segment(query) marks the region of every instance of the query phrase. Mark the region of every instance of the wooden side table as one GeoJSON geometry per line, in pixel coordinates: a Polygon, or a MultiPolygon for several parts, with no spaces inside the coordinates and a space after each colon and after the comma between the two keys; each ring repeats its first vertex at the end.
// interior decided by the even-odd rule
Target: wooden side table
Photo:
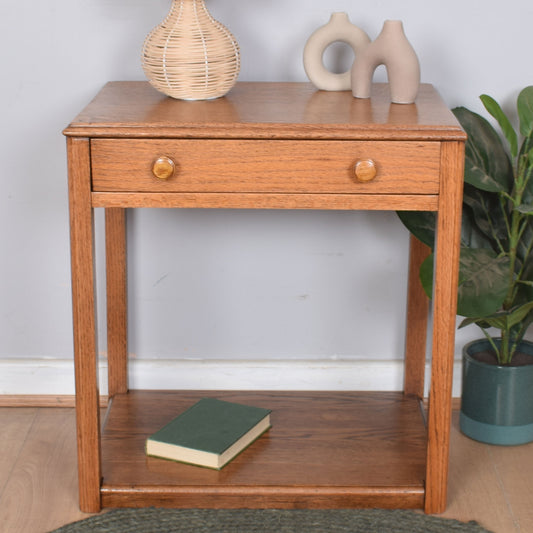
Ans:
{"type": "Polygon", "coordinates": [[[200,102],[174,101],[158,93],[145,82],[113,82],[108,84],[66,130],[68,155],[80,500],[81,510],[94,513],[104,506],[241,507],[422,507],[427,513],[442,512],[446,504],[452,377],[465,133],[431,86],[422,85],[415,105],[390,105],[387,85],[376,85],[371,100],[354,99],[349,92],[322,92],[305,83],[240,83],[223,99],[200,102]],[[144,439],[206,392],[176,391],[128,391],[126,327],[126,209],[139,207],[376,210],[428,210],[438,212],[438,233],[433,308],[432,371],[427,425],[420,403],[423,397],[426,331],[428,304],[417,280],[417,269],[428,250],[411,238],[408,322],[405,361],[404,392],[210,392],[218,397],[273,408],[273,429],[220,472],[149,458],[144,455],[144,439]],[[109,407],[104,428],[100,429],[95,316],[93,209],[97,207],[105,208],[106,235],[109,407]]]}

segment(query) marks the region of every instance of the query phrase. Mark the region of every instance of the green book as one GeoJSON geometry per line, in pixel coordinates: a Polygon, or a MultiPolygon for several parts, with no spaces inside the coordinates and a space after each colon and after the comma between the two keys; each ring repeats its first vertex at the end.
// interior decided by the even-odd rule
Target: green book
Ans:
{"type": "Polygon", "coordinates": [[[193,464],[216,469],[220,469],[261,435],[270,428],[270,410],[223,401],[212,398],[203,398],[146,440],[146,455],[193,464]]]}

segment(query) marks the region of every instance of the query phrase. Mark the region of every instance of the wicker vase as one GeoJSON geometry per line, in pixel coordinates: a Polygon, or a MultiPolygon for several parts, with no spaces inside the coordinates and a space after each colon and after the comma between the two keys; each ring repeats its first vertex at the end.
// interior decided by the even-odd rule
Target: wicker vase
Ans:
{"type": "Polygon", "coordinates": [[[142,65],[148,80],[155,88],[173,98],[191,100],[202,100],[220,97],[227,93],[235,84],[240,68],[240,58],[239,47],[234,37],[226,27],[212,17],[202,0],[172,0],[172,6],[165,20],[148,35],[143,46],[142,65]]]}

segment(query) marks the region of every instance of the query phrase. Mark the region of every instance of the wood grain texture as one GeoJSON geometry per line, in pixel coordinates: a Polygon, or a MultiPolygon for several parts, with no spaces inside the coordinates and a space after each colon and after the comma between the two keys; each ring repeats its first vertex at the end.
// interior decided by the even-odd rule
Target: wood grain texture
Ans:
{"type": "Polygon", "coordinates": [[[429,300],[422,287],[419,276],[420,266],[430,253],[430,249],[420,241],[411,235],[410,240],[408,287],[406,322],[405,360],[404,391],[406,395],[414,395],[422,399],[424,395],[425,372],[427,345],[426,346],[429,308],[429,300]]]}
{"type": "MultiPolygon", "coordinates": [[[[101,491],[104,505],[195,504],[236,506],[248,489],[251,506],[342,506],[425,507],[426,512],[442,512],[446,503],[451,387],[464,133],[431,85],[423,85],[415,105],[390,104],[387,85],[376,85],[371,100],[355,100],[350,93],[317,92],[309,83],[241,83],[226,97],[215,101],[183,102],[163,97],[144,82],[113,82],[109,84],[64,132],[68,137],[72,248],[80,487],[82,510],[100,509],[100,450],[94,307],[92,207],[107,207],[109,274],[110,364],[111,392],[116,397],[110,413],[120,412],[120,405],[130,406],[108,426],[104,440],[105,475],[101,491]],[[124,207],[434,210],[439,212],[434,310],[433,357],[427,440],[417,410],[397,405],[416,405],[424,383],[421,375],[424,319],[415,308],[423,299],[414,294],[408,320],[414,320],[414,336],[407,339],[406,396],[400,393],[393,402],[387,394],[352,396],[350,405],[321,407],[319,425],[307,412],[317,413],[317,396],[269,396],[269,402],[280,402],[281,424],[292,432],[268,438],[249,450],[256,455],[266,445],[268,462],[235,460],[231,483],[210,480],[208,473],[190,475],[181,467],[164,465],[163,471],[129,447],[140,439],[137,418],[147,412],[141,407],[129,411],[140,396],[115,394],[126,389],[126,335],[124,207]],[[376,163],[377,177],[367,184],[353,180],[353,166],[358,157],[371,157],[376,163]],[[176,158],[176,174],[164,181],[151,177],[152,162],[160,156],[176,158]],[[406,436],[410,430],[421,431],[416,440],[406,436]],[[180,470],[170,483],[168,470],[180,470]],[[324,457],[328,457],[328,469],[320,468],[324,457]],[[380,459],[367,460],[376,450],[380,459]],[[358,419],[360,410],[368,415],[358,419]]],[[[154,403],[151,422],[168,407],[163,401],[154,403]]],[[[413,265],[421,259],[415,247],[411,256],[413,265]]]]}
{"type": "Polygon", "coordinates": [[[118,393],[128,392],[128,385],[127,365],[128,361],[127,336],[127,283],[126,260],[126,218],[124,209],[105,209],[106,260],[107,331],[108,373],[108,393],[111,397],[118,393]]]}
{"type": "Polygon", "coordinates": [[[325,141],[255,140],[170,140],[96,139],[91,142],[93,191],[134,192],[191,192],[298,193],[391,194],[438,194],[440,142],[325,141]],[[363,183],[354,178],[355,163],[361,159],[373,159],[377,169],[377,176],[371,181],[363,183]],[[173,176],[164,181],[153,176],[152,169],[155,161],[163,156],[171,159],[176,167],[173,176]]]}
{"type": "MultiPolygon", "coordinates": [[[[79,511],[77,502],[75,413],[74,409],[40,409],[10,408],[0,410],[0,422],[4,431],[2,442],[6,447],[0,463],[0,480],[5,481],[0,497],[0,530],[9,533],[43,533],[88,516],[79,511]],[[30,451],[31,468],[27,464],[27,451],[30,451]],[[41,422],[43,411],[47,421],[41,422]],[[33,501],[38,493],[39,502],[33,501]],[[47,475],[51,468],[54,475],[47,475]],[[13,489],[13,496],[8,494],[13,489]]],[[[496,447],[476,442],[459,433],[458,412],[454,411],[452,419],[450,455],[449,493],[448,505],[443,517],[465,521],[475,520],[493,533],[521,533],[533,531],[533,520],[530,494],[532,489],[533,444],[516,447],[496,447]]]]}
{"type": "Polygon", "coordinates": [[[428,426],[428,451],[425,510],[429,513],[436,513],[444,511],[446,506],[449,453],[449,437],[451,418],[451,404],[457,296],[463,183],[464,147],[461,142],[449,142],[442,145],[442,172],[435,252],[435,265],[433,299],[433,322],[431,383],[429,399],[428,426]]]}
{"type": "Polygon", "coordinates": [[[17,418],[12,416],[12,411],[6,408],[0,408],[0,426],[2,429],[2,452],[0,455],[0,501],[2,501],[5,487],[12,473],[20,451],[21,444],[26,438],[34,422],[37,412],[35,408],[23,408],[19,409],[17,418]]]}
{"type": "Polygon", "coordinates": [[[522,461],[517,455],[523,447],[507,447],[499,448],[474,441],[461,434],[459,428],[459,410],[453,412],[450,445],[450,457],[448,505],[442,516],[448,518],[453,518],[463,521],[475,520],[494,533],[522,533],[533,530],[533,521],[529,522],[529,527],[526,526],[527,515],[531,516],[531,502],[530,493],[522,501],[514,499],[504,486],[503,479],[507,478],[511,483],[507,486],[512,489],[520,484],[520,475],[516,470],[521,470],[527,475],[528,465],[532,464],[533,446],[529,448],[528,461],[522,464],[522,467],[516,468],[522,461]],[[494,452],[500,451],[510,459],[508,467],[500,470],[494,460],[494,452]],[[523,521],[524,526],[521,530],[518,524],[519,516],[523,521]]]}
{"type": "Polygon", "coordinates": [[[520,532],[533,531],[533,508],[531,504],[533,487],[533,442],[525,445],[508,448],[495,446],[487,446],[491,462],[494,466],[494,470],[499,479],[504,501],[507,503],[513,524],[520,532]]]}
{"type": "Polygon", "coordinates": [[[164,96],[145,82],[110,82],[64,131],[67,136],[130,138],[175,138],[292,139],[365,140],[465,140],[465,134],[433,87],[422,83],[415,103],[410,105],[391,104],[388,84],[375,84],[370,99],[354,99],[350,91],[333,92],[318,91],[311,83],[239,82],[225,97],[210,101],[196,102],[179,101],[164,96]]]}
{"type": "Polygon", "coordinates": [[[438,205],[438,195],[357,194],[281,194],[259,193],[139,193],[95,192],[92,196],[92,207],[122,207],[126,208],[145,207],[174,208],[277,209],[310,209],[333,210],[436,210],[438,205]]]}
{"type": "MultiPolygon", "coordinates": [[[[77,509],[77,493],[75,421],[74,416],[68,416],[66,409],[10,409],[9,411],[22,412],[20,417],[11,417],[14,422],[8,423],[10,440],[14,447],[10,446],[13,461],[10,470],[10,474],[0,498],[0,531],[8,533],[44,533],[56,528],[68,521],[84,518],[83,514],[77,509]],[[33,413],[31,424],[27,427],[21,427],[17,436],[16,425],[21,424],[25,425],[28,413],[33,413]]],[[[0,472],[4,469],[0,463],[0,472]]],[[[6,415],[7,409],[1,411],[6,415]]]]}
{"type": "Polygon", "coordinates": [[[80,508],[88,513],[100,510],[100,444],[99,399],[97,368],[97,353],[94,283],[94,239],[93,216],[90,193],[90,152],[88,139],[67,139],[71,244],[71,261],[73,305],[76,401],[78,424],[78,456],[80,508]]]}
{"type": "Polygon", "coordinates": [[[186,507],[342,507],[349,506],[422,507],[424,490],[426,434],[418,400],[404,397],[401,393],[381,393],[208,392],[133,391],[125,395],[115,396],[102,437],[103,465],[102,501],[104,505],[134,506],[159,505],[186,507]],[[272,429],[220,471],[146,457],[144,451],[145,439],[200,398],[210,396],[271,409],[272,429]]]}
{"type": "MultiPolygon", "coordinates": [[[[7,407],[64,407],[71,408],[75,406],[75,395],[43,395],[0,395],[0,408],[7,407]]],[[[100,396],[101,406],[105,406],[107,401],[105,396],[100,396]]]]}

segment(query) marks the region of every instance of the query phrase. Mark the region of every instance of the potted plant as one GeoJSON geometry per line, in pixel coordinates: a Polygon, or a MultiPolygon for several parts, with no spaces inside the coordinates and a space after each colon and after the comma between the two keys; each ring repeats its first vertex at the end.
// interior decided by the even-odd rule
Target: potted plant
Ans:
{"type": "MultiPolygon", "coordinates": [[[[533,85],[521,90],[517,100],[518,135],[510,119],[494,99],[486,95],[480,97],[485,108],[498,124],[503,135],[499,135],[485,118],[463,107],[455,108],[453,112],[466,132],[463,214],[458,297],[458,314],[465,317],[459,327],[475,324],[481,328],[485,338],[467,344],[463,349],[463,383],[460,422],[462,432],[475,439],[494,444],[518,444],[533,441],[533,343],[523,339],[533,320],[533,85]]],[[[433,247],[435,224],[435,213],[406,212],[398,214],[408,229],[428,246],[433,247]]],[[[433,264],[431,255],[422,266],[419,276],[426,291],[431,296],[433,264]]]]}

